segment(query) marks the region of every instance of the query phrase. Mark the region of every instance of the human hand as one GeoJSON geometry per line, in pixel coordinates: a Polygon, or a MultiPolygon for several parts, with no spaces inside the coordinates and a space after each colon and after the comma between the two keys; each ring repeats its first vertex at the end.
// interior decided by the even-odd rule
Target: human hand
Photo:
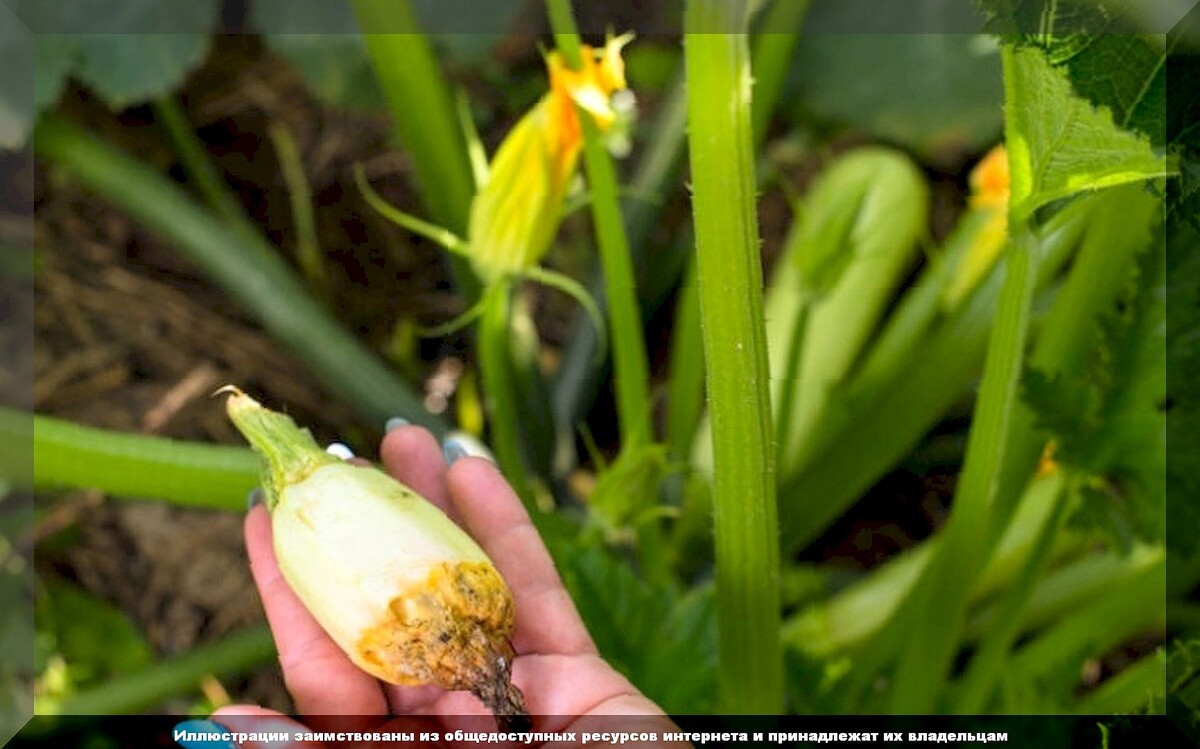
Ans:
{"type": "MultiPolygon", "coordinates": [[[[677,730],[662,711],[600,657],[523,505],[493,464],[479,457],[463,457],[448,466],[435,439],[426,429],[403,425],[388,432],[381,445],[381,460],[386,471],[434,503],[475,538],[506,580],[514,597],[516,616],[512,678],[523,694],[537,731],[570,733],[597,716],[640,716],[637,730],[664,732],[677,730]]],[[[260,504],[246,515],[245,534],[252,573],[277,645],[285,682],[299,714],[310,716],[356,716],[338,721],[341,730],[369,731],[474,730],[491,725],[492,717],[477,697],[467,692],[448,692],[436,686],[399,687],[381,682],[357,668],[310,614],[281,575],[273,552],[270,515],[260,504]]],[[[236,731],[259,731],[268,717],[277,730],[306,731],[303,726],[271,710],[251,705],[237,705],[219,709],[213,718],[236,731]]]]}

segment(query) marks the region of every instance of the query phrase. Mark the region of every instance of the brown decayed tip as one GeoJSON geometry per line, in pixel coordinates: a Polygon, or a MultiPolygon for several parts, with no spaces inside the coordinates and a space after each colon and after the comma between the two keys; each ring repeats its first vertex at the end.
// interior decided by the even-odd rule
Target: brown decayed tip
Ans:
{"type": "Polygon", "coordinates": [[[365,633],[355,649],[368,671],[388,682],[404,685],[433,683],[449,690],[463,690],[475,693],[496,715],[500,725],[516,727],[529,722],[520,691],[511,682],[512,651],[508,641],[514,625],[515,611],[510,591],[495,568],[484,561],[436,564],[426,579],[397,595],[389,604],[391,617],[365,633]]]}

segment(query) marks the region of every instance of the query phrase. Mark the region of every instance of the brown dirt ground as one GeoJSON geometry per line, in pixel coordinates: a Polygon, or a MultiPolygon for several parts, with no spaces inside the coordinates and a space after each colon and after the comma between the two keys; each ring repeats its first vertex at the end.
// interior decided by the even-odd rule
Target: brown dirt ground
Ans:
{"type": "MultiPolygon", "coordinates": [[[[189,261],[100,199],[44,169],[39,174],[36,223],[35,410],[97,427],[209,442],[242,443],[208,394],[221,383],[236,382],[270,403],[283,404],[322,439],[355,437],[360,449],[370,449],[382,427],[356,426],[352,412],[244,315],[222,292],[207,283],[189,261]]],[[[415,244],[362,206],[349,169],[360,160],[388,198],[412,204],[412,196],[403,194],[406,162],[387,146],[387,120],[335,111],[316,103],[291,68],[263,52],[252,38],[225,38],[182,93],[188,115],[255,222],[286,254],[294,245],[290,205],[270,143],[263,135],[270,124],[286,124],[298,144],[317,208],[318,230],[333,290],[331,307],[348,327],[377,345],[400,316],[442,321],[459,310],[436,250],[415,244]]],[[[54,497],[55,507],[35,533],[43,539],[65,529],[75,537],[59,551],[39,552],[38,568],[68,577],[130,615],[159,653],[172,655],[262,620],[261,608],[248,574],[238,515],[177,508],[160,503],[116,501],[92,491],[54,497]]],[[[177,169],[163,133],[153,126],[151,109],[133,110],[116,118],[78,89],[66,96],[67,111],[111,140],[164,169],[177,169]]],[[[289,704],[276,668],[265,668],[248,679],[223,684],[235,697],[286,709],[289,704]]],[[[425,353],[423,377],[457,349],[453,339],[425,353]]]]}

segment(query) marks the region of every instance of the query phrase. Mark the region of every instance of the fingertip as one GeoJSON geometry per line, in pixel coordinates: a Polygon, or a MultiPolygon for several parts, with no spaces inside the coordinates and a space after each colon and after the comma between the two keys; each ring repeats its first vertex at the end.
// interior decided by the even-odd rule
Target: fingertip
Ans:
{"type": "Polygon", "coordinates": [[[431,432],[423,427],[412,425],[393,426],[386,434],[380,446],[380,459],[387,473],[411,488],[448,514],[453,515],[450,501],[445,482],[447,467],[440,445],[431,432]]]}
{"type": "Polygon", "coordinates": [[[516,600],[517,626],[513,641],[519,653],[586,653],[594,651],[594,646],[558,574],[553,561],[528,512],[497,467],[482,457],[466,457],[456,462],[450,469],[447,480],[453,502],[463,519],[465,528],[480,545],[507,582],[516,600]]]}
{"type": "Polygon", "coordinates": [[[243,526],[245,539],[248,549],[253,548],[263,541],[267,541],[268,546],[271,539],[271,521],[269,512],[264,505],[259,504],[251,508],[245,516],[243,526]]]}
{"type": "Polygon", "coordinates": [[[496,465],[485,458],[476,456],[465,456],[458,460],[448,469],[447,478],[453,502],[463,516],[475,517],[480,525],[491,526],[496,524],[507,525],[531,521],[527,511],[512,487],[496,465]]]}

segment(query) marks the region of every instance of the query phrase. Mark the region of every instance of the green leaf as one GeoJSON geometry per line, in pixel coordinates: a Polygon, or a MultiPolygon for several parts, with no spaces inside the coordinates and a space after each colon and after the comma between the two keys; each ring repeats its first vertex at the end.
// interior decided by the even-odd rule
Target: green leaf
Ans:
{"type": "Polygon", "coordinates": [[[602,655],[668,713],[699,714],[714,710],[713,696],[716,690],[716,636],[713,591],[709,584],[684,594],[650,585],[639,578],[628,564],[599,547],[581,548],[562,549],[556,556],[563,579],[602,655]]]}
{"type": "Polygon", "coordinates": [[[1167,660],[1167,714],[1193,742],[1200,741],[1200,639],[1187,639],[1174,641],[1167,660]]]}
{"type": "Polygon", "coordinates": [[[1023,397],[1036,414],[1038,425],[1052,436],[1056,444],[1055,460],[1091,478],[1081,493],[1081,510],[1073,520],[1099,529],[1127,550],[1135,537],[1157,542],[1165,535],[1166,411],[1164,245],[1158,242],[1139,256],[1120,304],[1098,319],[1094,348],[1082,371],[1048,377],[1036,370],[1026,373],[1023,397]]]}
{"type": "Polygon", "coordinates": [[[7,0],[11,11],[36,34],[34,101],[39,111],[55,102],[67,77],[75,76],[117,109],[160,96],[178,87],[189,72],[202,62],[208,48],[210,28],[215,24],[219,4],[217,0],[196,0],[185,3],[164,3],[157,0],[128,0],[117,5],[101,0],[78,0],[70,3],[35,0],[7,0]]]}
{"type": "Polygon", "coordinates": [[[989,17],[988,29],[1006,36],[1007,42],[1034,48],[1042,52],[1048,62],[1064,74],[1076,94],[1096,107],[1106,108],[1117,128],[1132,130],[1150,139],[1153,146],[1160,149],[1164,144],[1166,87],[1164,39],[1162,35],[1138,34],[1139,20],[1136,10],[1128,0],[979,0],[989,17]]]}
{"type": "MultiPolygon", "coordinates": [[[[317,95],[334,105],[369,108],[380,108],[385,101],[364,45],[351,3],[322,0],[256,0],[250,7],[250,26],[264,34],[272,49],[285,57],[294,65],[317,95]]],[[[413,0],[413,9],[423,28],[449,58],[462,65],[481,65],[512,19],[520,4],[514,0],[497,0],[484,4],[471,0],[413,0]]]]}
{"type": "MultiPolygon", "coordinates": [[[[40,655],[44,658],[52,654],[59,654],[67,664],[70,690],[101,682],[114,675],[132,672],[149,664],[153,657],[150,647],[133,622],[120,610],[74,586],[63,582],[49,582],[42,588],[36,608],[36,622],[42,644],[40,655]]],[[[40,673],[45,667],[45,662],[37,664],[40,673]]]]}
{"type": "MultiPolygon", "coordinates": [[[[802,122],[815,116],[820,120],[844,123],[920,154],[923,160],[946,164],[960,163],[964,155],[980,152],[1000,138],[1002,126],[1002,88],[999,57],[994,39],[970,34],[876,34],[806,33],[801,36],[793,62],[789,116],[802,122]]],[[[818,27],[825,17],[850,18],[907,12],[912,3],[879,3],[874,0],[816,3],[806,27],[818,27]]],[[[944,3],[928,2],[939,13],[958,14],[946,23],[962,28],[978,28],[968,3],[954,3],[947,9],[944,3]]]]}
{"type": "Polygon", "coordinates": [[[1012,132],[1008,141],[1012,186],[1012,209],[1018,216],[1027,215],[1042,205],[1084,191],[1155,178],[1167,174],[1166,156],[1155,152],[1147,136],[1115,127],[1109,110],[1096,107],[1073,92],[1070,82],[1041,51],[1023,46],[1015,51],[1010,79],[1006,81],[1008,105],[1012,108],[1012,132]]]}
{"type": "Polygon", "coordinates": [[[1166,474],[1169,515],[1172,521],[1168,526],[1167,541],[1172,550],[1190,557],[1200,552],[1200,545],[1195,529],[1200,527],[1200,431],[1195,426],[1200,423],[1200,386],[1195,373],[1200,372],[1200,253],[1196,252],[1200,237],[1194,224],[1173,216],[1168,223],[1166,324],[1167,410],[1166,420],[1168,455],[1166,474]]]}
{"type": "Polygon", "coordinates": [[[317,95],[336,106],[381,107],[384,100],[360,36],[351,5],[343,2],[294,1],[290,0],[258,0],[251,4],[249,20],[251,27],[263,33],[270,47],[290,61],[317,95]]]}
{"type": "Polygon", "coordinates": [[[1200,230],[1200,5],[1168,34],[1168,54],[1166,68],[1167,87],[1169,92],[1166,110],[1166,137],[1180,163],[1180,180],[1173,180],[1168,186],[1168,204],[1173,215],[1178,215],[1200,230]]]}
{"type": "Polygon", "coordinates": [[[588,499],[589,522],[599,529],[610,544],[631,540],[638,525],[649,522],[655,522],[662,513],[658,500],[662,483],[668,471],[667,448],[661,444],[649,444],[631,449],[624,449],[613,464],[600,472],[595,486],[588,499]]]}

